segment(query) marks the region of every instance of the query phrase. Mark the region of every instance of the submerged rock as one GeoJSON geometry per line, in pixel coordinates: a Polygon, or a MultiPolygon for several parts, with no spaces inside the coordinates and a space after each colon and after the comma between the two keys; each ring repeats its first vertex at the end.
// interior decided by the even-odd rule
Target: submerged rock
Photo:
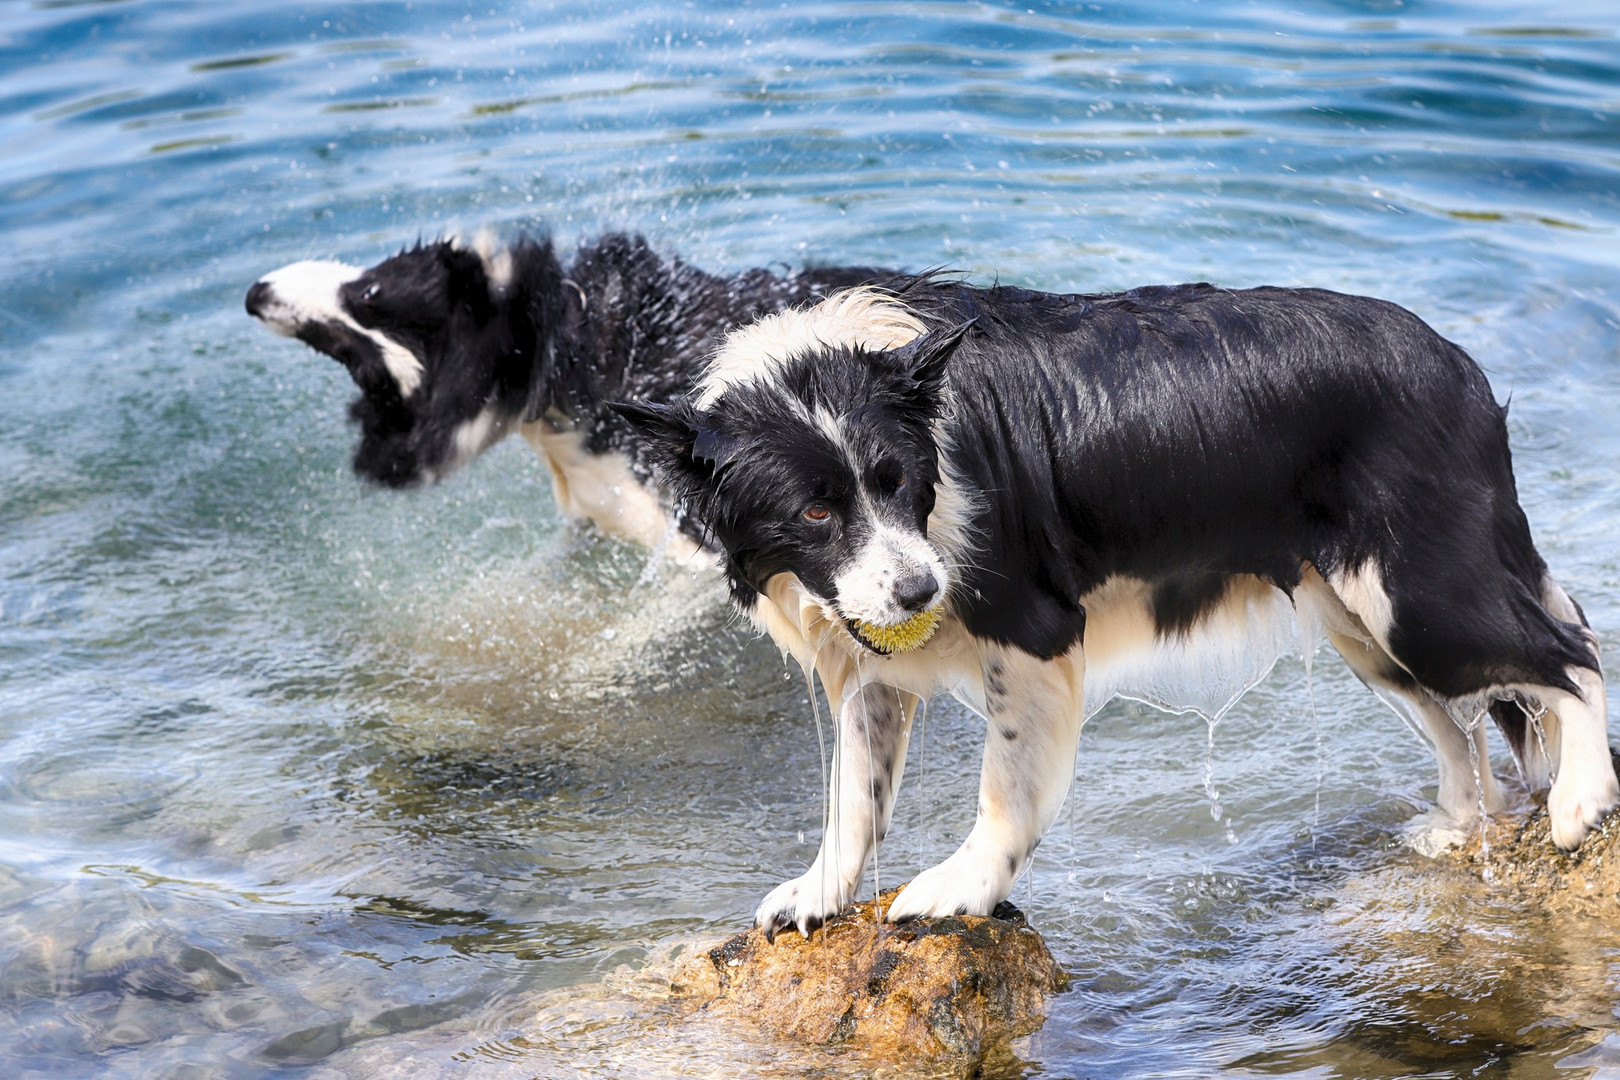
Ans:
{"type": "MultiPolygon", "coordinates": [[[[981,1057],[1002,1050],[1010,1039],[1036,1030],[1044,1020],[1046,997],[1063,989],[1068,978],[1018,909],[1004,902],[991,917],[953,916],[917,920],[899,925],[876,923],[871,900],[847,908],[806,939],[794,931],[782,931],[771,944],[757,927],[691,958],[673,981],[676,994],[697,1009],[742,1017],[780,1036],[814,1044],[848,1044],[882,1057],[981,1057]]],[[[899,890],[891,890],[880,898],[886,909],[899,890]]]]}

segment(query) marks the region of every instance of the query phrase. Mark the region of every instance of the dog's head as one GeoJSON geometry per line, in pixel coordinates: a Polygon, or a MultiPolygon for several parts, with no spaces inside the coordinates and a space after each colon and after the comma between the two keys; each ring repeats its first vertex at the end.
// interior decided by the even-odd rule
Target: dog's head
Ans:
{"type": "Polygon", "coordinates": [[[349,409],[362,433],[352,464],[363,477],[396,488],[441,479],[496,441],[527,408],[548,313],[541,296],[558,305],[560,274],[549,244],[526,241],[500,252],[471,250],[452,240],[418,245],[365,270],[331,260],[293,263],[262,278],[247,291],[246,309],[276,332],[298,339],[343,363],[361,392],[349,409]]]}
{"type": "Polygon", "coordinates": [[[775,575],[792,574],[863,647],[878,654],[904,650],[895,635],[944,603],[953,582],[951,557],[928,537],[929,519],[935,508],[941,461],[932,428],[942,411],[945,367],[966,327],[926,335],[887,351],[844,345],[815,348],[766,365],[757,378],[731,379],[716,393],[711,381],[696,402],[680,398],[668,405],[634,403],[617,408],[649,440],[651,456],[675,498],[724,551],[734,599],[747,610],[775,575]]]}

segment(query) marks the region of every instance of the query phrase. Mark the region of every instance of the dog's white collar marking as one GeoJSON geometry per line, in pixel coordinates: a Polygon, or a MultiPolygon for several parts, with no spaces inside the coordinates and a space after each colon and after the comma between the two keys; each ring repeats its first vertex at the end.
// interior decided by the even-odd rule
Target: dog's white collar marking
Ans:
{"type": "Polygon", "coordinates": [[[339,288],[364,274],[363,269],[332,260],[311,260],[294,263],[266,275],[261,281],[270,287],[270,299],[259,316],[272,330],[293,338],[304,324],[315,322],[337,323],[368,338],[378,347],[385,365],[399,387],[402,396],[408,398],[421,384],[423,373],[422,364],[415,354],[381,332],[363,327],[342,307],[339,288]]]}
{"type": "Polygon", "coordinates": [[[729,334],[709,364],[698,386],[697,407],[709,409],[730,387],[768,379],[791,357],[828,346],[862,347],[873,350],[889,350],[906,344],[925,333],[927,327],[891,294],[873,287],[864,286],[841,291],[812,306],[766,316],[729,334]]]}

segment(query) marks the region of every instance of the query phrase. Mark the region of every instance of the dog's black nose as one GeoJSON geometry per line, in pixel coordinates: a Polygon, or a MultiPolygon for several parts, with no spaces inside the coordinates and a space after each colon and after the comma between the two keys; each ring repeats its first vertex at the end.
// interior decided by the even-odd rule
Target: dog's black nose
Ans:
{"type": "Polygon", "coordinates": [[[924,569],[918,575],[901,578],[896,584],[894,591],[895,601],[904,609],[910,611],[919,611],[927,607],[935,598],[939,588],[937,580],[930,570],[924,569]]]}
{"type": "Polygon", "coordinates": [[[268,282],[261,280],[253,284],[247,292],[245,304],[247,313],[255,317],[261,317],[263,309],[271,295],[271,288],[268,282]]]}

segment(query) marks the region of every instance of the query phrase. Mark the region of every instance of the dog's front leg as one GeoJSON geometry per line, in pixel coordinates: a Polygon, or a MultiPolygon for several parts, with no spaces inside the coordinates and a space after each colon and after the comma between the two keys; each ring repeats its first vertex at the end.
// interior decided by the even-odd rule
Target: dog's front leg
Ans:
{"type": "Polygon", "coordinates": [[[1011,892],[1013,884],[1028,865],[1038,843],[1059,812],[1071,782],[1083,716],[1083,658],[1075,652],[1046,662],[1015,649],[995,647],[986,655],[983,668],[987,729],[976,823],[959,849],[946,861],[918,875],[897,897],[886,917],[895,922],[917,917],[957,914],[987,914],[1011,892]]]}
{"type": "Polygon", "coordinates": [[[820,850],[805,874],[774,889],[757,910],[756,922],[772,940],[778,931],[795,926],[806,936],[852,899],[875,845],[887,831],[896,791],[901,781],[911,725],[918,699],[886,685],[868,684],[849,696],[839,714],[837,742],[831,772],[831,797],[820,850]]]}

